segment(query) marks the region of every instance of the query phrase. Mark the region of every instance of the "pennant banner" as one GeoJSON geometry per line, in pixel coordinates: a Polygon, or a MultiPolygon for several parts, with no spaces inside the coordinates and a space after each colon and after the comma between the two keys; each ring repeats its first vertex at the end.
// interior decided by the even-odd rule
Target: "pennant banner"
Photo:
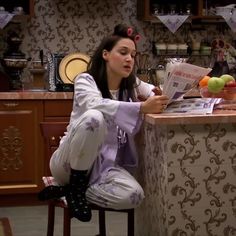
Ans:
{"type": "Polygon", "coordinates": [[[7,25],[10,20],[11,22],[12,17],[13,19],[14,14],[8,13],[0,13],[0,28],[2,29],[7,25]]]}
{"type": "Polygon", "coordinates": [[[158,14],[156,17],[173,33],[175,33],[182,24],[186,21],[189,16],[190,15],[162,15],[158,16],[158,14]]]}
{"type": "Polygon", "coordinates": [[[235,34],[236,30],[236,8],[231,14],[225,13],[223,12],[217,15],[221,15],[232,30],[235,34]]]}

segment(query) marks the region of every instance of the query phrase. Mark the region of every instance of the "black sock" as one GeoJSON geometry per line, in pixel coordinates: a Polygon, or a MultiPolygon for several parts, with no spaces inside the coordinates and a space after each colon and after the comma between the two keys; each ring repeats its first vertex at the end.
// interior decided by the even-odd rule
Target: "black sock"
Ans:
{"type": "Polygon", "coordinates": [[[92,216],[91,209],[87,202],[85,194],[87,188],[88,182],[87,171],[83,171],[75,170],[71,169],[71,171],[69,189],[68,193],[66,195],[66,199],[72,215],[74,217],[81,221],[86,222],[90,221],[92,216]]]}
{"type": "Polygon", "coordinates": [[[38,193],[38,199],[42,201],[53,199],[58,199],[66,195],[66,193],[68,190],[68,186],[55,186],[52,185],[45,187],[43,190],[38,193]]]}

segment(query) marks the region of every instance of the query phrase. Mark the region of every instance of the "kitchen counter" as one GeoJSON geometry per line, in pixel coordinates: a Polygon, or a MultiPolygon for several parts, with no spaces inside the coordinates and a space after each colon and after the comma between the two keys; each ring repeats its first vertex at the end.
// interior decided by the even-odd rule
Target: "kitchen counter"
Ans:
{"type": "Polygon", "coordinates": [[[52,92],[40,90],[30,91],[24,90],[26,91],[3,92],[0,92],[0,100],[13,100],[17,99],[24,100],[48,100],[52,99],[53,100],[57,99],[70,100],[73,98],[73,92],[52,92]]]}
{"type": "Polygon", "coordinates": [[[222,110],[218,109],[213,111],[213,114],[202,115],[188,114],[169,113],[157,114],[147,114],[145,117],[145,121],[153,125],[162,124],[171,124],[169,125],[178,124],[203,124],[207,122],[208,123],[224,123],[235,122],[236,124],[236,110],[232,110],[228,109],[222,110]]]}
{"type": "Polygon", "coordinates": [[[236,110],[223,110],[217,109],[210,115],[166,114],[147,114],[138,141],[139,165],[137,173],[137,177],[145,192],[145,199],[141,206],[135,210],[136,223],[135,227],[137,236],[150,235],[159,235],[163,236],[178,235],[197,235],[206,236],[213,235],[217,236],[230,235],[236,231],[235,223],[236,199],[235,195],[236,183],[236,110]]]}

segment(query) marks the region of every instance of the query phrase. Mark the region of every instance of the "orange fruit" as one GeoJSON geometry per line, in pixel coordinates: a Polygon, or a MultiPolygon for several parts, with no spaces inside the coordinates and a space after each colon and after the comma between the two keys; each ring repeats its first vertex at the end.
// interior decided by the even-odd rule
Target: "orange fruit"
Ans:
{"type": "Polygon", "coordinates": [[[206,76],[203,77],[199,82],[199,87],[202,88],[206,86],[207,86],[208,82],[208,81],[211,77],[206,75],[206,76]]]}

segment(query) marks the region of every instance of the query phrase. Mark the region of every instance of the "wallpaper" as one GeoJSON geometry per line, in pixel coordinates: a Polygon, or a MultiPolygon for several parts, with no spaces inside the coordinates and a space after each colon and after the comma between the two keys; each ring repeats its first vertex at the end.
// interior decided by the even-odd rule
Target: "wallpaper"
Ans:
{"type": "MultiPolygon", "coordinates": [[[[213,24],[205,26],[194,27],[190,24],[185,24],[173,35],[163,24],[153,24],[137,20],[136,13],[136,0],[44,0],[35,0],[35,16],[20,25],[14,24],[10,24],[0,31],[0,56],[6,48],[6,44],[5,40],[9,31],[13,30],[19,32],[22,38],[21,50],[29,57],[33,59],[39,59],[39,50],[43,49],[45,54],[48,52],[57,52],[61,53],[82,52],[91,55],[104,36],[111,33],[115,25],[119,23],[124,23],[136,27],[142,38],[138,45],[138,49],[143,52],[148,52],[152,57],[152,42],[155,41],[165,40],[167,42],[188,42],[190,31],[194,36],[200,40],[206,40],[210,42],[214,37],[226,37],[227,41],[232,41],[235,36],[225,25],[222,27],[213,24]]],[[[201,58],[197,57],[192,59],[194,62],[208,63],[207,58],[201,58]]],[[[154,58],[154,61],[158,63],[161,58],[154,58]]]]}

